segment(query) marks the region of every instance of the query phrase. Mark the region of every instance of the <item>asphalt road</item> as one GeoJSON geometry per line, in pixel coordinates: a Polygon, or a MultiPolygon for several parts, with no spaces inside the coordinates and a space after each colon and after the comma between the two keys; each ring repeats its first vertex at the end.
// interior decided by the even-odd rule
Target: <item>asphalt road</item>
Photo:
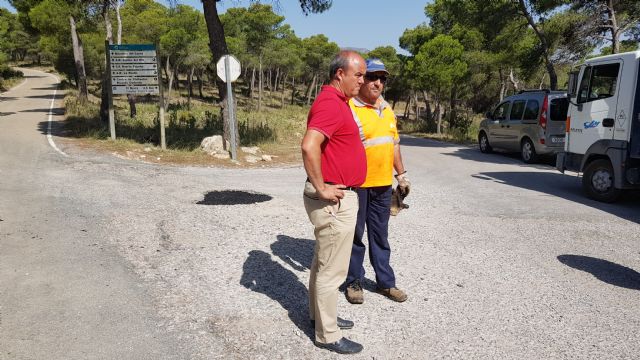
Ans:
{"type": "MultiPolygon", "coordinates": [[[[205,359],[340,358],[313,346],[307,318],[306,288],[313,247],[313,233],[302,204],[303,169],[299,166],[280,168],[224,169],[152,165],[80,149],[59,133],[60,101],[53,106],[52,141],[60,152],[47,141],[49,108],[55,80],[47,74],[28,72],[27,84],[0,97],[0,359],[205,359]]],[[[365,350],[354,359],[635,359],[640,351],[640,195],[631,194],[617,204],[601,204],[583,197],[578,176],[560,174],[548,165],[525,165],[513,156],[480,153],[477,149],[408,137],[402,139],[404,159],[413,188],[407,201],[411,206],[391,221],[392,262],[401,288],[409,293],[409,301],[399,305],[372,292],[373,281],[365,283],[365,304],[356,306],[340,298],[339,313],[357,324],[344,335],[364,344],[365,350]]],[[[374,279],[370,266],[366,277],[374,279]]]]}

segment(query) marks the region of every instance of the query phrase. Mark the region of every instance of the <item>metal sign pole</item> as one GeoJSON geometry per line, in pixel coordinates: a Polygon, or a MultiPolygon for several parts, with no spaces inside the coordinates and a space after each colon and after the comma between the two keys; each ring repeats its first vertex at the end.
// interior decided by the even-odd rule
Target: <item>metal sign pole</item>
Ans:
{"type": "Polygon", "coordinates": [[[235,117],[232,87],[231,82],[230,70],[229,55],[225,55],[225,75],[227,87],[227,102],[229,119],[230,123],[229,125],[230,133],[231,153],[231,157],[233,160],[237,160],[237,151],[235,121],[235,117]]]}
{"type": "Polygon", "coordinates": [[[108,74],[108,80],[106,86],[108,86],[108,111],[110,134],[112,140],[116,140],[115,123],[115,117],[113,103],[112,81],[111,70],[111,56],[109,44],[108,40],[105,40],[106,57],[107,65],[105,70],[108,74]]]}

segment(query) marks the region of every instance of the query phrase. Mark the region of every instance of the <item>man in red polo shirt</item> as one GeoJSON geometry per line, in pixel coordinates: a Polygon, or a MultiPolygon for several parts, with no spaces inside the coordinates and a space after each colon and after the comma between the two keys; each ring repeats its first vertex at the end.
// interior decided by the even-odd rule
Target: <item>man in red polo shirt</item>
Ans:
{"type": "Polygon", "coordinates": [[[342,51],[330,62],[330,84],[324,86],[310,109],[306,132],[301,144],[304,166],[308,177],[304,191],[304,205],[314,229],[316,241],[309,282],[309,303],[310,317],[315,326],[315,342],[316,346],[340,353],[356,353],[364,349],[361,345],[343,337],[341,330],[352,328],[354,323],[337,317],[338,288],[345,281],[348,269],[358,209],[358,199],[355,189],[364,182],[366,175],[366,156],[359,130],[347,101],[359,92],[366,71],[365,60],[354,51],[342,51]]]}

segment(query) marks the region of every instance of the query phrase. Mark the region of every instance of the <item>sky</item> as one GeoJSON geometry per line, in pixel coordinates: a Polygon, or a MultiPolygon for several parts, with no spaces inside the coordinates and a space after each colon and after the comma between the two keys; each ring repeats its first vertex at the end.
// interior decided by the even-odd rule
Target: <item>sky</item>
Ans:
{"type": "MultiPolygon", "coordinates": [[[[401,54],[409,54],[399,47],[398,40],[406,28],[413,28],[427,20],[424,9],[429,0],[398,0],[394,1],[374,0],[334,0],[331,8],[323,13],[304,16],[297,0],[278,0],[279,7],[275,8],[276,12],[285,17],[284,23],[290,24],[297,36],[303,38],[318,34],[325,34],[329,39],[342,47],[363,48],[371,50],[379,46],[394,46],[401,54]]],[[[223,14],[229,7],[246,7],[252,2],[248,0],[222,0],[218,5],[219,12],[223,14]]],[[[202,5],[200,0],[178,0],[179,3],[190,5],[202,11],[202,5]]],[[[0,7],[12,9],[6,0],[0,0],[0,7]]],[[[267,4],[275,4],[276,1],[261,1],[267,4]]],[[[167,5],[166,0],[159,1],[167,5]]]]}

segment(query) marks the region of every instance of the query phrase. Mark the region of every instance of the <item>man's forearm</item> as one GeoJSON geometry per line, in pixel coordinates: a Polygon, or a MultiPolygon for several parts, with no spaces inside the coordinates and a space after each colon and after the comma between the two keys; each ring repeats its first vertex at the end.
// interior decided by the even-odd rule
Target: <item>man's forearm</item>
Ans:
{"type": "Polygon", "coordinates": [[[302,158],[303,156],[303,162],[307,176],[309,180],[316,190],[323,190],[325,186],[321,168],[321,155],[320,150],[318,147],[317,152],[312,149],[307,150],[309,151],[303,151],[302,158]]]}
{"type": "Polygon", "coordinates": [[[399,144],[395,144],[394,147],[394,161],[393,166],[396,172],[396,174],[401,174],[405,172],[405,169],[403,164],[402,157],[399,144]]]}

